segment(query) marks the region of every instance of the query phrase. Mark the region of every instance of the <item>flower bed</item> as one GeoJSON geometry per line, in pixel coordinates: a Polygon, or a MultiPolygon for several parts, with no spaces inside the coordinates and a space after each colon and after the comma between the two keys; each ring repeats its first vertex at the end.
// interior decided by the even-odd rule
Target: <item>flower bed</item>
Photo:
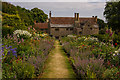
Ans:
{"type": "Polygon", "coordinates": [[[41,38],[40,34],[42,35],[41,33],[37,33],[31,26],[30,29],[28,31],[20,30],[16,30],[14,33],[14,35],[8,35],[5,39],[5,36],[2,40],[3,44],[1,45],[2,47],[2,77],[5,78],[15,78],[19,79],[20,78],[24,79],[29,78],[34,78],[41,74],[43,70],[44,64],[47,58],[50,51],[53,47],[54,41],[54,39],[51,39],[46,33],[46,35],[44,34],[41,38]],[[36,34],[39,34],[39,36],[34,35],[36,34]]]}
{"type": "Polygon", "coordinates": [[[96,79],[105,78],[120,78],[120,73],[119,75],[120,69],[119,70],[120,66],[120,62],[119,64],[120,56],[120,50],[118,46],[120,46],[115,44],[116,46],[116,47],[112,44],[110,42],[104,43],[105,42],[101,42],[96,38],[92,37],[88,37],[84,36],[82,37],[78,37],[74,38],[70,37],[63,38],[62,37],[61,42],[63,46],[63,48],[67,53],[67,55],[69,55],[74,67],[75,67],[77,73],[79,78],[98,78],[96,79]]]}

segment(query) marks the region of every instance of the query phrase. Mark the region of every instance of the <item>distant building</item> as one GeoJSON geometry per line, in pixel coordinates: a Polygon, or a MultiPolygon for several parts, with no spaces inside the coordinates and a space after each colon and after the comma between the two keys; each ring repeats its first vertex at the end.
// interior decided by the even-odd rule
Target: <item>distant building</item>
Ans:
{"type": "Polygon", "coordinates": [[[93,16],[89,18],[85,18],[79,17],[79,13],[75,13],[74,16],[75,17],[51,17],[51,12],[50,10],[49,16],[49,20],[45,23],[35,23],[34,27],[38,28],[36,27],[38,27],[39,30],[49,33],[49,35],[50,35],[57,38],[62,37],[73,34],[82,35],[87,35],[98,34],[99,32],[99,27],[97,23],[97,16],[93,17],[95,16],[93,16]]]}

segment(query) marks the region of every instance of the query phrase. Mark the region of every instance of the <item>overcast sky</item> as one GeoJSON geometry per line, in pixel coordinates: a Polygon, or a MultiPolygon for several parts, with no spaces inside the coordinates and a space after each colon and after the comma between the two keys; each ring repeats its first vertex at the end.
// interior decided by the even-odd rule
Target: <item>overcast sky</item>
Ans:
{"type": "Polygon", "coordinates": [[[23,0],[25,1],[21,0],[14,0],[16,1],[12,0],[13,1],[7,0],[3,0],[9,2],[15,5],[18,5],[27,9],[31,9],[36,7],[42,10],[47,14],[49,14],[49,10],[50,11],[52,12],[52,16],[55,17],[73,17],[75,12],[78,12],[80,15],[80,17],[87,17],[98,16],[98,18],[105,20],[104,16],[103,15],[104,10],[106,2],[105,4],[105,1],[107,0],[64,0],[64,3],[63,0],[23,0]]]}

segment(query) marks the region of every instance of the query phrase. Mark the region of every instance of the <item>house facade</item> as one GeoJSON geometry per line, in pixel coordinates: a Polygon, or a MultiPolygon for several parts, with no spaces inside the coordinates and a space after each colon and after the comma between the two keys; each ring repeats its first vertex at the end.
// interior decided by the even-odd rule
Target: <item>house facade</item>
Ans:
{"type": "Polygon", "coordinates": [[[57,38],[59,37],[63,37],[65,36],[74,34],[79,35],[89,35],[98,34],[99,32],[99,27],[97,23],[97,16],[94,17],[94,16],[87,18],[85,18],[79,17],[79,13],[75,13],[74,16],[75,17],[51,17],[51,12],[50,10],[49,17],[49,18],[47,22],[45,23],[37,23],[33,26],[36,27],[37,27],[38,25],[39,29],[46,28],[47,31],[45,32],[49,33],[49,35],[57,38]]]}

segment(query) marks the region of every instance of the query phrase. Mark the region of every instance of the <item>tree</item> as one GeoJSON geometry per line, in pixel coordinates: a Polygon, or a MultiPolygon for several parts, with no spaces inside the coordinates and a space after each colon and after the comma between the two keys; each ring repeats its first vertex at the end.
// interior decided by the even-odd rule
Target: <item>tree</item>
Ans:
{"type": "Polygon", "coordinates": [[[37,8],[33,8],[32,10],[31,8],[32,14],[33,19],[37,21],[38,22],[45,22],[48,17],[48,15],[46,14],[41,10],[37,8]]]}
{"type": "Polygon", "coordinates": [[[16,29],[26,29],[26,27],[24,23],[24,21],[23,23],[19,15],[18,14],[14,15],[6,14],[7,13],[2,13],[2,17],[3,15],[2,20],[2,24],[4,28],[5,25],[14,27],[16,29]]]}
{"type": "Polygon", "coordinates": [[[116,31],[120,31],[120,1],[118,2],[107,2],[105,8],[104,15],[107,21],[108,26],[112,28],[112,29],[116,31]]]}
{"type": "Polygon", "coordinates": [[[106,27],[106,23],[101,19],[99,19],[98,17],[97,22],[99,26],[99,29],[104,29],[106,27]]]}

